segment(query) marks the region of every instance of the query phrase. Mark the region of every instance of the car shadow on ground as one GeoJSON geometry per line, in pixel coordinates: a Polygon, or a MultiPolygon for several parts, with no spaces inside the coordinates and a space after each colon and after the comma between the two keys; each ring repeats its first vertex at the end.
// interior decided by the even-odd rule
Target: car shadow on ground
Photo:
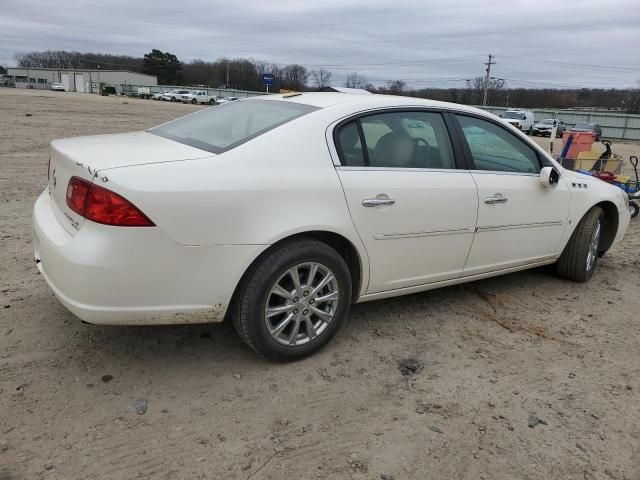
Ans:
{"type": "MultiPolygon", "coordinates": [[[[161,365],[164,370],[175,367],[210,368],[222,372],[239,364],[249,364],[256,368],[263,368],[267,365],[277,365],[261,359],[240,340],[230,321],[207,324],[145,326],[101,326],[82,323],[60,306],[60,310],[65,312],[65,322],[58,328],[75,330],[76,337],[72,340],[75,352],[71,361],[85,362],[87,358],[115,359],[123,365],[133,362],[150,368],[161,365]]],[[[327,347],[316,355],[323,355],[343,349],[350,338],[372,336],[376,330],[392,327],[391,322],[408,319],[414,322],[428,321],[432,314],[446,312],[457,307],[468,307],[469,302],[478,302],[478,292],[496,292],[506,298],[530,291],[543,283],[551,289],[561,289],[564,281],[553,277],[548,266],[535,269],[399,297],[352,305],[349,321],[327,347]]]]}

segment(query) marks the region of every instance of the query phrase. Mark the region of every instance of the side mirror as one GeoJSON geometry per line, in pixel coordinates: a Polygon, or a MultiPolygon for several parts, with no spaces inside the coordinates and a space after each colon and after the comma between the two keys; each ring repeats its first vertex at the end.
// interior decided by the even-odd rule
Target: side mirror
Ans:
{"type": "Polygon", "coordinates": [[[554,167],[547,166],[542,168],[540,172],[540,180],[544,187],[548,188],[553,187],[559,182],[560,174],[554,167]]]}

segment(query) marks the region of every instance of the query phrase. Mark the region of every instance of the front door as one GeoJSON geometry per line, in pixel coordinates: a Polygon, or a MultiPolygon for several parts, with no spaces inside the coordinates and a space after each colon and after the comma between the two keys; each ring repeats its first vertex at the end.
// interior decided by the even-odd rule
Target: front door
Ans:
{"type": "Polygon", "coordinates": [[[563,181],[552,187],[546,187],[540,182],[539,173],[542,166],[540,154],[518,136],[503,126],[486,119],[470,116],[456,115],[462,134],[465,149],[472,165],[472,175],[477,185],[479,201],[477,231],[464,271],[464,275],[473,275],[543,261],[556,255],[566,226],[569,207],[569,189],[563,181]]]}
{"type": "Polygon", "coordinates": [[[369,256],[370,278],[367,294],[420,285],[460,277],[473,240],[477,214],[478,201],[475,183],[468,170],[459,168],[445,123],[440,113],[420,111],[388,111],[358,118],[342,125],[335,136],[342,165],[337,168],[352,218],[369,256]]]}

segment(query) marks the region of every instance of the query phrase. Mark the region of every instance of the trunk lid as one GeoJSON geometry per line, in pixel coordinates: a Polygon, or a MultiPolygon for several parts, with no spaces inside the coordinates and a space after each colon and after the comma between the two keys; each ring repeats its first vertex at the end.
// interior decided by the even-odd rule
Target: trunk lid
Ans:
{"type": "Polygon", "coordinates": [[[106,170],[124,167],[174,161],[181,161],[214,156],[211,153],[145,132],[91,136],[57,140],[51,142],[49,170],[49,191],[54,207],[54,213],[63,227],[69,234],[74,235],[79,231],[85,220],[67,206],[66,199],[67,186],[71,177],[76,176],[91,182],[106,170]]]}

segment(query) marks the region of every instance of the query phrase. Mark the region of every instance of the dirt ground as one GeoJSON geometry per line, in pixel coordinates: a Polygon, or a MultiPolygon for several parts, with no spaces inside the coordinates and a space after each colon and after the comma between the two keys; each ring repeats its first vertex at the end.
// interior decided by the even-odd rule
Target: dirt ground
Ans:
{"type": "MultiPolygon", "coordinates": [[[[46,183],[47,142],[58,137],[129,131],[148,127],[199,108],[180,104],[80,94],[0,89],[0,479],[281,479],[285,478],[360,479],[640,479],[640,220],[634,220],[624,242],[603,258],[597,274],[587,285],[558,280],[549,267],[420,294],[353,306],[350,321],[329,346],[313,357],[294,364],[270,364],[256,357],[226,324],[159,327],[108,327],[83,324],[60,305],[34,267],[31,239],[31,208],[46,183]],[[138,398],[147,401],[146,413],[138,414],[127,409],[138,398]]],[[[640,146],[613,144],[621,154],[640,153],[640,146]]]]}

